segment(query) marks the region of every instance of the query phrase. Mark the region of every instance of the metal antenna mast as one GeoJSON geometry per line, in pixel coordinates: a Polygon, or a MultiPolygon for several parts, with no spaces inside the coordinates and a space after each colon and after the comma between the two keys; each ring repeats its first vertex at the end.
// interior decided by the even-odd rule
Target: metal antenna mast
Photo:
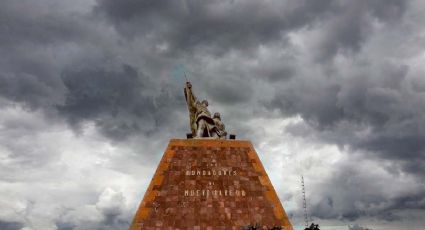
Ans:
{"type": "Polygon", "coordinates": [[[304,179],[302,175],[301,178],[302,189],[303,197],[303,203],[304,215],[305,227],[308,227],[308,221],[307,206],[305,192],[305,188],[304,179]]]}

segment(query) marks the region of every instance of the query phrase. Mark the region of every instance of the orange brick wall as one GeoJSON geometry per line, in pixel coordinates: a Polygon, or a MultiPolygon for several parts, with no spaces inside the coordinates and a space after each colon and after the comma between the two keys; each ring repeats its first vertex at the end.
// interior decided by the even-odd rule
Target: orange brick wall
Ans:
{"type": "Polygon", "coordinates": [[[221,229],[225,230],[234,229],[240,230],[244,226],[256,224],[269,227],[280,226],[287,230],[293,230],[289,220],[259,158],[250,141],[228,140],[204,140],[194,139],[184,140],[174,139],[171,140],[150,184],[132,222],[130,230],[143,229],[212,229],[221,229]]]}

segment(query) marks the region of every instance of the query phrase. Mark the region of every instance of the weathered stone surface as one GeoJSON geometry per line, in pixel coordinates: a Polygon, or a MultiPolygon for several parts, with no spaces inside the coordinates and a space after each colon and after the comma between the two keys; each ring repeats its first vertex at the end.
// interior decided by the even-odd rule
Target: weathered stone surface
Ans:
{"type": "Polygon", "coordinates": [[[221,229],[225,230],[234,229],[240,230],[244,226],[255,224],[269,227],[280,226],[287,230],[293,229],[260,160],[250,141],[192,139],[186,140],[171,140],[133,220],[130,230],[143,229],[179,229],[183,230],[194,229],[221,229]]]}

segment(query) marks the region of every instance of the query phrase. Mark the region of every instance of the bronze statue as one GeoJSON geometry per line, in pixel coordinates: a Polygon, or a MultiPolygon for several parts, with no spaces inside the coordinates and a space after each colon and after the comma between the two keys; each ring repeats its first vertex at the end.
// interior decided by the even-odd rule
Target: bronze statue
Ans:
{"type": "Polygon", "coordinates": [[[187,104],[189,112],[189,119],[191,131],[194,138],[204,138],[225,139],[227,135],[224,124],[221,120],[221,117],[219,113],[215,113],[213,118],[211,114],[208,109],[208,101],[206,100],[199,102],[193,93],[192,86],[190,82],[186,82],[184,90],[185,97],[187,104]]]}
{"type": "Polygon", "coordinates": [[[310,226],[310,227],[304,229],[307,230],[320,230],[319,225],[317,224],[312,223],[310,226]]]}

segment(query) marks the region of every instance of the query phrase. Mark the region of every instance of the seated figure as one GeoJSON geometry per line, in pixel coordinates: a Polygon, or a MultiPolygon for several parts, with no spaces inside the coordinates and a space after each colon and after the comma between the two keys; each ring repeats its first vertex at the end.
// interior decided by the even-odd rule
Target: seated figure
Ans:
{"type": "Polygon", "coordinates": [[[218,139],[226,139],[227,133],[225,129],[225,125],[224,124],[221,120],[221,116],[220,113],[216,112],[217,113],[214,113],[213,119],[215,127],[212,136],[218,139]]]}

